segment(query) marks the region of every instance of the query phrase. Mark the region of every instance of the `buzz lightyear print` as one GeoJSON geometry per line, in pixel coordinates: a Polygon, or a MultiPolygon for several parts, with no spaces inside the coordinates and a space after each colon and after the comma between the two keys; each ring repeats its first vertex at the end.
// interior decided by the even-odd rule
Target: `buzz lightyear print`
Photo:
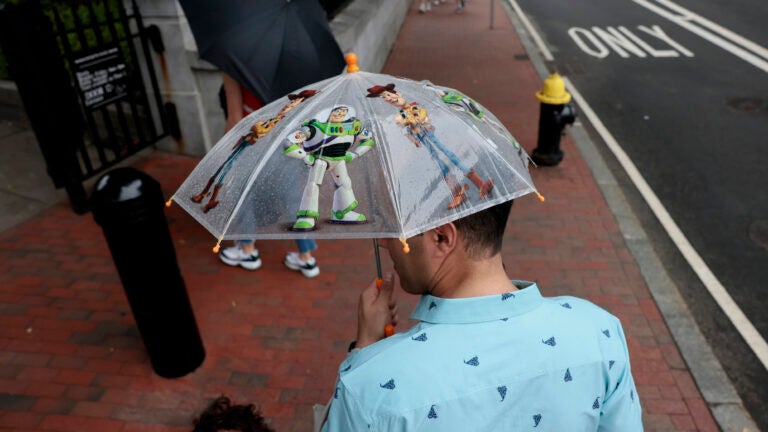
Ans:
{"type": "Polygon", "coordinates": [[[371,132],[363,126],[362,121],[356,118],[356,108],[346,104],[337,104],[319,111],[312,119],[304,121],[298,129],[287,136],[285,140],[283,155],[303,161],[310,169],[295,222],[291,229],[295,231],[311,231],[316,229],[319,216],[319,191],[327,171],[332,174],[335,188],[329,222],[340,224],[360,224],[368,222],[366,216],[355,211],[358,206],[352,186],[352,180],[347,171],[347,165],[372,149],[375,145],[371,132]]]}

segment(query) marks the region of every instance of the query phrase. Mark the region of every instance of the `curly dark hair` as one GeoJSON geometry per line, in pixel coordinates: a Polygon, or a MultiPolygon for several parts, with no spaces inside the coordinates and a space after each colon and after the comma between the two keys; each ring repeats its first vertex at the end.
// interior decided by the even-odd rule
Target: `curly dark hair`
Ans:
{"type": "Polygon", "coordinates": [[[235,430],[243,432],[275,432],[266,425],[265,421],[253,404],[245,405],[233,405],[228,397],[222,396],[212,402],[212,404],[193,422],[194,428],[192,432],[216,432],[224,430],[235,430]]]}

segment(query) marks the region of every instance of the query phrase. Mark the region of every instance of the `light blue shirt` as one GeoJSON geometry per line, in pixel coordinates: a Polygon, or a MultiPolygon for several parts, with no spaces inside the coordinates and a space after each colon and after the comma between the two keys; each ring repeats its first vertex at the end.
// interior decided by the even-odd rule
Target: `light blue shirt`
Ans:
{"type": "Polygon", "coordinates": [[[424,295],[411,316],[421,322],[412,328],[350,354],[341,364],[334,396],[324,431],[613,431],[642,431],[641,408],[631,373],[626,342],[619,320],[604,310],[587,301],[572,297],[543,298],[534,283],[514,281],[521,290],[500,295],[461,299],[446,299],[424,295]]]}

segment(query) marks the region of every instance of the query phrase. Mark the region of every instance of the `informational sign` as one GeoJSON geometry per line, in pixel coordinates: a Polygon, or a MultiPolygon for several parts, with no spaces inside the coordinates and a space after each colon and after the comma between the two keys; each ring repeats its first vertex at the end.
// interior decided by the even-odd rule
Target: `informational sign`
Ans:
{"type": "Polygon", "coordinates": [[[77,58],[73,62],[75,75],[84,105],[88,108],[96,108],[123,98],[127,95],[128,91],[127,69],[117,45],[110,47],[101,47],[77,58]]]}

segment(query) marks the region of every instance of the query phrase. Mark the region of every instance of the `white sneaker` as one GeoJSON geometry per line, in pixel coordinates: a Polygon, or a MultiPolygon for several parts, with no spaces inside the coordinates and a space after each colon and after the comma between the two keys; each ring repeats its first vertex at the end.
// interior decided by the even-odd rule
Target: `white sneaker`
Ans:
{"type": "Polygon", "coordinates": [[[427,10],[427,5],[425,3],[421,3],[419,6],[419,13],[425,13],[427,10]]]}
{"type": "Polygon", "coordinates": [[[299,258],[299,254],[295,252],[291,252],[285,255],[284,263],[289,269],[297,271],[301,271],[304,276],[308,278],[312,278],[320,274],[320,268],[316,266],[317,261],[314,257],[308,262],[303,261],[299,258]]]}
{"type": "Polygon", "coordinates": [[[232,247],[226,248],[220,251],[219,258],[226,264],[232,266],[240,266],[249,270],[255,270],[261,267],[262,263],[257,248],[251,254],[247,254],[238,246],[234,246],[232,247]]]}

